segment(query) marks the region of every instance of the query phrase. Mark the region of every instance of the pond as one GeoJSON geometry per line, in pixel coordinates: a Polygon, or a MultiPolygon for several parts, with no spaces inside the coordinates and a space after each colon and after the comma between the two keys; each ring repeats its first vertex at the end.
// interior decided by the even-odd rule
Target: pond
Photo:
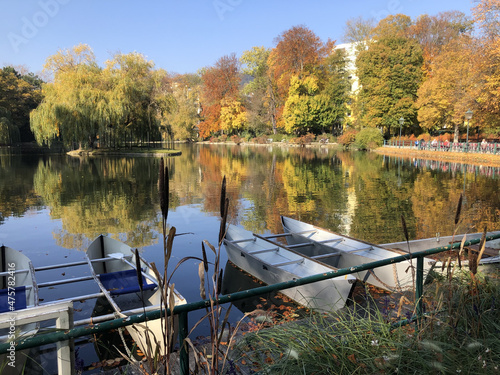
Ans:
{"type": "MultiPolygon", "coordinates": [[[[262,146],[200,145],[179,145],[183,155],[166,159],[170,182],[170,209],[167,224],[175,227],[179,236],[175,237],[169,274],[184,257],[201,257],[201,244],[204,239],[216,246],[218,242],[221,181],[226,176],[229,201],[229,222],[257,233],[281,233],[280,215],[288,216],[373,243],[385,243],[405,240],[400,215],[405,217],[410,239],[452,235],[455,228],[454,220],[460,195],[464,197],[458,232],[479,232],[486,226],[490,230],[500,230],[500,172],[498,168],[390,157],[369,153],[337,151],[328,147],[306,148],[262,146]]],[[[57,263],[81,260],[84,249],[100,234],[109,235],[141,250],[145,258],[163,270],[163,245],[161,239],[161,220],[157,184],[160,158],[146,157],[109,157],[75,158],[64,156],[13,155],[4,152],[0,157],[0,243],[23,252],[30,257],[35,267],[57,263]]],[[[190,259],[180,265],[171,278],[176,287],[190,303],[199,299],[198,260],[190,259]]],[[[93,348],[83,345],[79,356],[85,359],[84,367],[99,359],[93,348]]],[[[74,274],[56,270],[51,274],[46,272],[36,276],[39,282],[57,278],[71,278],[74,274]]],[[[47,300],[62,297],[70,288],[59,287],[40,293],[47,300]]],[[[243,314],[235,307],[231,319],[236,322],[243,314]]],[[[191,326],[203,315],[199,313],[190,315],[191,326]]],[[[202,326],[192,335],[205,335],[208,329],[202,326]]],[[[222,247],[222,264],[226,265],[227,257],[222,247]]],[[[76,315],[88,315],[89,311],[80,311],[76,315]]]]}

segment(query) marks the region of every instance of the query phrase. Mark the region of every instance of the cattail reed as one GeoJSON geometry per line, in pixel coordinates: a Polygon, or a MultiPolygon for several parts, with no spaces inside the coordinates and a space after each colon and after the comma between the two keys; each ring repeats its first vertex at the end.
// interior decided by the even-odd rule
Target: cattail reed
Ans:
{"type": "Polygon", "coordinates": [[[221,244],[226,232],[226,227],[228,211],[229,203],[229,199],[227,198],[225,199],[224,210],[220,226],[219,235],[219,245],[221,244]]]}
{"type": "Polygon", "coordinates": [[[202,241],[202,250],[203,264],[205,272],[208,272],[208,262],[205,247],[204,243],[202,241]]]}
{"type": "Polygon", "coordinates": [[[455,227],[458,223],[460,218],[462,204],[463,196],[461,192],[459,199],[456,212],[455,219],[455,227]]]}
{"type": "Polygon", "coordinates": [[[226,177],[224,176],[223,178],[221,190],[220,203],[220,213],[222,219],[224,216],[226,204],[226,177]]]}
{"type": "Polygon", "coordinates": [[[135,254],[136,276],[137,275],[138,282],[141,293],[143,292],[143,280],[142,275],[140,258],[138,249],[136,248],[134,252],[135,254]]]}
{"type": "Polygon", "coordinates": [[[163,157],[160,162],[159,176],[158,187],[159,191],[160,205],[161,210],[164,224],[166,223],[168,215],[169,199],[169,186],[168,167],[165,166],[163,157]]]}
{"type": "Polygon", "coordinates": [[[402,226],[406,241],[409,242],[409,236],[407,227],[405,219],[403,214],[401,214],[401,220],[402,226]]]}

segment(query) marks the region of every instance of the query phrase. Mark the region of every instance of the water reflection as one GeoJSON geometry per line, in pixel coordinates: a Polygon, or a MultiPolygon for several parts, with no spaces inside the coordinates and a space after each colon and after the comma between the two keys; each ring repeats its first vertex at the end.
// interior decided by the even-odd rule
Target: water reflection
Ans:
{"type": "MultiPolygon", "coordinates": [[[[459,231],[499,230],[500,200],[498,171],[476,167],[458,168],[453,165],[383,157],[374,153],[338,152],[326,147],[320,149],[254,146],[185,145],[181,156],[167,159],[170,181],[170,203],[169,224],[175,226],[179,233],[189,233],[175,238],[170,271],[183,257],[201,257],[201,240],[217,244],[219,225],[219,196],[222,177],[227,176],[227,195],[230,200],[229,221],[256,232],[282,232],[280,215],[285,215],[370,242],[383,243],[402,241],[404,237],[399,216],[405,216],[411,239],[453,234],[456,207],[460,194],[466,194],[459,231]]],[[[157,173],[160,159],[144,157],[73,158],[57,156],[30,156],[2,154],[0,158],[0,243],[22,251],[32,259],[34,266],[82,260],[82,251],[99,233],[108,234],[144,251],[145,257],[163,270],[162,241],[158,241],[161,223],[157,190],[157,173]]],[[[182,264],[172,279],[178,289],[189,302],[200,300],[197,261],[190,261],[182,264]]],[[[46,299],[63,296],[63,289],[47,291],[46,299]]],[[[255,309],[259,303],[246,302],[246,306],[240,305],[241,310],[255,309]]],[[[190,321],[195,322],[203,316],[203,311],[190,314],[190,321]]],[[[242,317],[235,308],[231,313],[232,323],[242,317]]],[[[226,261],[225,251],[221,248],[222,264],[226,261]]],[[[46,281],[43,274],[36,274],[40,282],[46,281]]],[[[278,303],[268,296],[271,303],[278,303]]]]}
{"type": "MultiPolygon", "coordinates": [[[[481,229],[485,224],[490,229],[498,229],[498,212],[500,208],[498,169],[489,167],[465,166],[460,164],[412,159],[407,160],[367,153],[336,152],[331,149],[200,145],[182,147],[183,156],[168,159],[171,183],[171,210],[183,213],[187,222],[199,212],[216,217],[219,209],[219,192],[222,176],[226,175],[228,183],[227,193],[230,200],[230,223],[241,224],[254,232],[281,231],[279,215],[286,215],[349,235],[377,243],[401,240],[400,215],[404,213],[412,238],[434,236],[437,231],[443,234],[453,232],[453,220],[459,195],[464,192],[468,203],[464,210],[463,231],[472,228],[481,229]]],[[[150,246],[158,240],[159,223],[157,189],[158,158],[113,158],[25,157],[17,155],[2,155],[0,159],[0,224],[8,217],[21,217],[47,206],[50,211],[50,219],[61,220],[62,227],[53,234],[57,245],[66,248],[83,248],[100,233],[109,233],[136,247],[150,246]]]]}

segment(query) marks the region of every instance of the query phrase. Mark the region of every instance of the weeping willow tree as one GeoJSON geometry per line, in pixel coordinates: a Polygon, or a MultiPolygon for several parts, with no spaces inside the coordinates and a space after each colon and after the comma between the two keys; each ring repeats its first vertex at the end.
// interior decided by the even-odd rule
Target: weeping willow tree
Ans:
{"type": "Polygon", "coordinates": [[[169,111],[173,104],[173,98],[169,91],[166,72],[162,70],[154,70],[154,63],[146,60],[143,55],[136,53],[118,54],[111,60],[106,63],[105,76],[110,83],[109,100],[109,106],[112,117],[112,124],[115,128],[115,135],[122,138],[128,136],[142,141],[154,139],[159,140],[162,117],[169,111]]]}
{"type": "Polygon", "coordinates": [[[79,45],[70,50],[61,51],[48,59],[45,68],[53,73],[55,81],[43,86],[44,99],[37,109],[31,113],[31,127],[38,143],[49,144],[55,139],[61,140],[67,148],[84,147],[94,147],[99,139],[102,144],[105,139],[108,145],[133,140],[143,140],[159,139],[161,119],[165,112],[169,110],[172,102],[171,96],[166,88],[166,73],[161,70],[154,70],[154,64],[138,53],[116,54],[106,65],[104,69],[98,66],[91,49],[85,45],[79,45]]]}
{"type": "Polygon", "coordinates": [[[0,145],[9,145],[20,140],[19,132],[19,129],[13,125],[11,116],[8,110],[0,106],[0,145]]]}

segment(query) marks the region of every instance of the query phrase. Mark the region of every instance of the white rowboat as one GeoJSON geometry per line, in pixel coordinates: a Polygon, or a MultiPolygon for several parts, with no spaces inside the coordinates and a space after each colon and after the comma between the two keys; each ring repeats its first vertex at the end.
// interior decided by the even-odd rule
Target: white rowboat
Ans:
{"type": "MultiPolygon", "coordinates": [[[[303,255],[321,262],[331,267],[340,268],[348,268],[376,261],[393,258],[404,253],[389,250],[380,246],[372,244],[346,236],[338,234],[316,226],[283,216],[281,218],[288,247],[303,255]]],[[[410,260],[376,268],[371,270],[361,271],[354,274],[359,280],[390,291],[405,289],[411,287],[414,277],[413,273],[416,268],[416,260],[410,260]]],[[[424,258],[424,278],[436,262],[428,258],[424,258]]]]}
{"type": "MultiPolygon", "coordinates": [[[[239,227],[229,225],[224,241],[229,260],[237,266],[267,284],[275,284],[332,271],[332,268],[288,250],[283,247],[271,244],[267,241],[239,227]]],[[[346,301],[356,280],[353,276],[348,275],[283,290],[281,292],[296,302],[310,308],[330,311],[342,308],[346,301]]]]}
{"type": "MultiPolygon", "coordinates": [[[[9,322],[16,318],[16,312],[28,308],[37,306],[39,301],[37,284],[34,275],[34,269],[29,258],[20,252],[11,248],[2,245],[0,248],[0,322],[9,322]]],[[[0,343],[11,342],[14,338],[27,337],[34,335],[38,332],[39,327],[39,323],[20,324],[11,325],[7,328],[0,329],[0,343]]],[[[5,375],[21,373],[25,364],[28,351],[20,351],[15,356],[14,362],[5,355],[0,355],[0,372],[5,375]]]]}
{"type": "MultiPolygon", "coordinates": [[[[101,235],[91,243],[86,252],[94,278],[106,298],[118,316],[123,317],[122,311],[135,309],[143,307],[147,310],[163,308],[161,299],[162,293],[159,287],[160,284],[150,266],[141,256],[140,262],[143,290],[141,294],[137,273],[135,255],[133,249],[120,241],[101,235]]],[[[158,349],[164,354],[164,347],[163,332],[165,332],[165,322],[161,318],[143,323],[127,326],[127,330],[143,352],[147,354],[148,346],[154,352],[158,349]]],[[[174,289],[174,302],[176,306],[187,303],[182,295],[174,289]]],[[[176,332],[174,332],[173,339],[177,338],[176,332]]]]}
{"type": "MultiPolygon", "coordinates": [[[[439,236],[425,239],[413,240],[409,241],[409,247],[412,252],[422,251],[439,247],[446,246],[452,243],[460,243],[465,235],[460,233],[460,235],[439,237],[439,236]]],[[[500,267],[500,239],[485,242],[486,253],[478,263],[478,270],[488,271],[500,267]]],[[[380,246],[388,249],[392,249],[396,251],[403,251],[408,252],[408,243],[406,241],[400,242],[381,244],[380,246]]],[[[470,234],[465,234],[466,241],[468,241],[482,238],[483,233],[472,233],[470,234]]],[[[494,232],[488,232],[486,236],[499,235],[500,231],[496,231],[494,232]]],[[[440,270],[442,265],[439,261],[436,265],[435,270],[440,270]]],[[[461,265],[467,265],[468,261],[464,260],[461,265]]],[[[452,260],[453,261],[457,260],[455,256],[452,260]]]]}

